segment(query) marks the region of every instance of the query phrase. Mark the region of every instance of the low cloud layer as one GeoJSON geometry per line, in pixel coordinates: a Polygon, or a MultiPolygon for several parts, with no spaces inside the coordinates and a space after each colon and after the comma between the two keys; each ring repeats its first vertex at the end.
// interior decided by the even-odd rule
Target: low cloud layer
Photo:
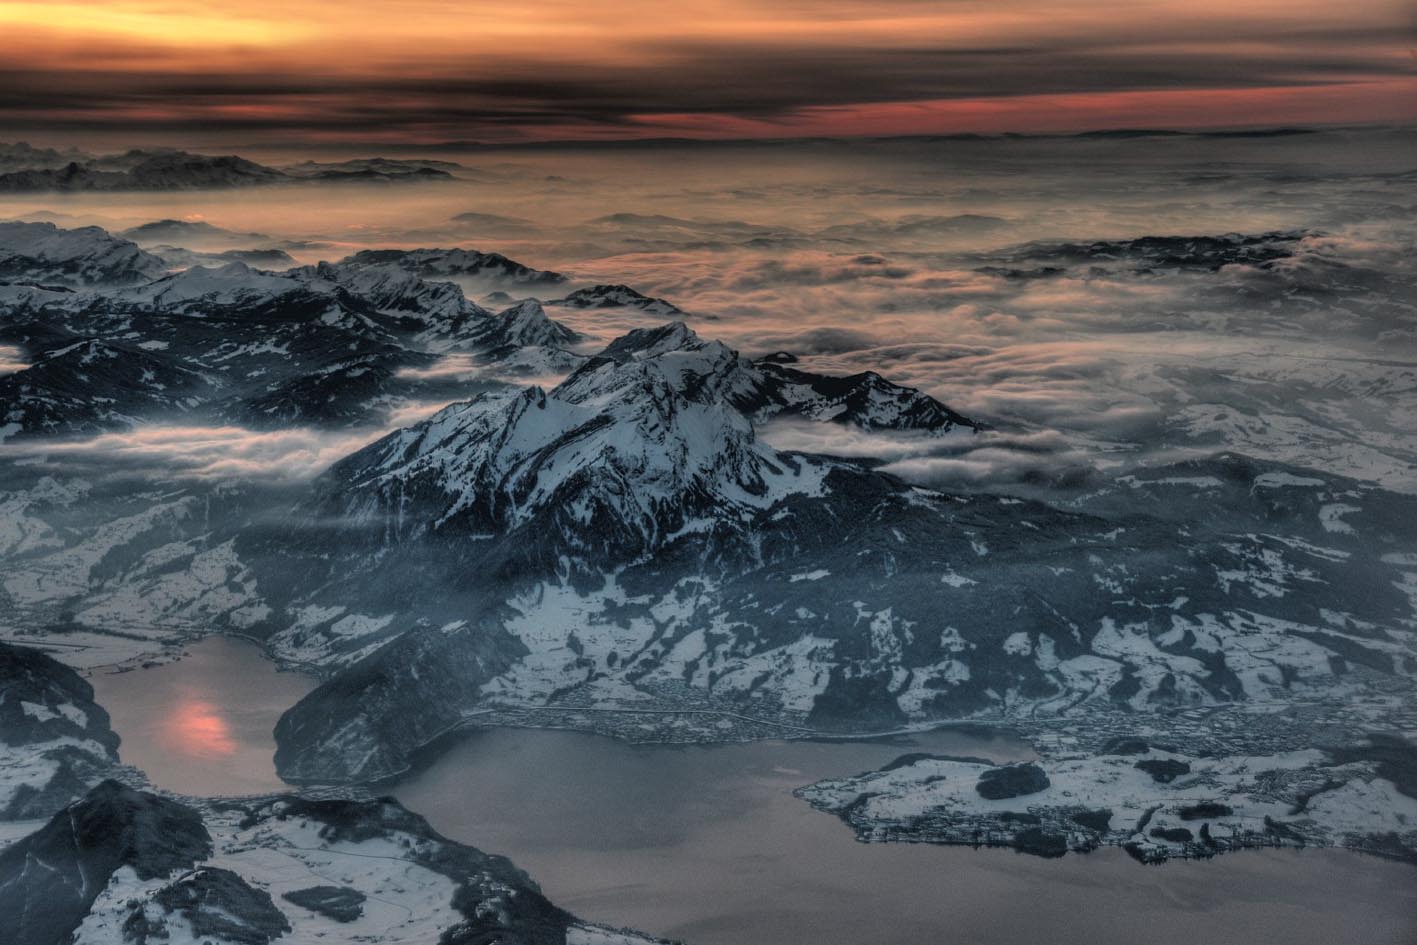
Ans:
{"type": "MultiPolygon", "coordinates": [[[[506,252],[527,265],[569,273],[571,286],[620,282],[679,305],[702,337],[722,339],[749,357],[788,350],[808,369],[839,375],[873,370],[995,427],[960,446],[863,439],[831,426],[791,434],[790,447],[875,457],[916,481],[976,486],[1070,478],[1075,471],[1166,459],[1185,452],[1232,449],[1406,488],[1417,488],[1417,455],[1409,432],[1417,423],[1417,234],[1412,225],[1412,132],[1333,131],[1275,138],[1125,139],[785,147],[777,160],[767,151],[729,152],[672,172],[648,155],[498,157],[474,167],[476,180],[431,190],[380,190],[373,199],[307,190],[280,207],[206,194],[184,209],[228,229],[314,243],[343,241],[339,254],[364,245],[463,245],[506,252]],[[458,238],[454,215],[488,226],[513,217],[535,222],[506,241],[458,238]]],[[[201,439],[201,456],[179,443],[163,443],[177,469],[310,470],[348,444],[320,433],[302,444],[242,436],[201,439]]],[[[550,306],[547,312],[588,337],[587,352],[626,331],[666,320],[634,309],[579,310],[550,306]]],[[[423,392],[441,402],[474,396],[486,380],[468,359],[453,355],[423,372],[423,392]]],[[[164,196],[103,205],[102,215],[129,225],[165,216],[164,196]]],[[[90,221],[83,203],[70,202],[71,223],[90,221]]],[[[508,284],[515,299],[537,290],[508,284]]],[[[26,213],[44,212],[44,203],[30,198],[26,213]]],[[[505,378],[516,385],[557,379],[505,378]]]]}
{"type": "Polygon", "coordinates": [[[6,446],[8,456],[22,462],[110,474],[143,473],[158,479],[190,477],[204,478],[292,480],[308,479],[324,471],[331,463],[371,442],[380,435],[377,431],[335,432],[302,428],[276,431],[257,431],[231,426],[167,426],[151,425],[75,441],[20,441],[6,446]]]}
{"type": "Polygon", "coordinates": [[[1097,456],[1080,449],[1066,437],[1053,431],[1016,432],[982,431],[975,433],[958,431],[942,437],[872,432],[820,423],[778,422],[762,431],[762,438],[777,449],[824,454],[854,459],[884,461],[881,470],[920,485],[947,490],[956,489],[1020,490],[1064,488],[1087,483],[1096,469],[1097,456]]]}
{"type": "Polygon", "coordinates": [[[0,376],[11,374],[24,369],[28,364],[21,351],[17,348],[12,346],[0,345],[0,376]]]}

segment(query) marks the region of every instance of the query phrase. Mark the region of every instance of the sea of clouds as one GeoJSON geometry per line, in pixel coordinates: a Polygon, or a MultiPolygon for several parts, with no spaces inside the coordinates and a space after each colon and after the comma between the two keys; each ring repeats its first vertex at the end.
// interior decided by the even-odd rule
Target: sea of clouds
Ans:
{"type": "MultiPolygon", "coordinates": [[[[810,369],[843,374],[869,370],[930,393],[992,428],[972,438],[934,441],[825,427],[775,426],[762,434],[779,447],[880,458],[897,474],[932,485],[961,488],[1063,488],[1126,465],[1225,450],[1329,470],[1409,492],[1417,486],[1417,241],[1417,136],[1400,129],[1248,138],[1191,136],[805,144],[675,151],[493,153],[470,161],[466,181],[434,187],[303,192],[274,206],[250,195],[162,195],[65,202],[66,220],[118,227],[179,215],[280,241],[305,263],[370,246],[472,246],[570,275],[573,285],[620,282],[679,304],[701,336],[721,338],[748,356],[790,350],[810,369]],[[1218,237],[1275,235],[1271,259],[1159,267],[1127,248],[1153,236],[1218,237]],[[1077,249],[1101,241],[1111,248],[1090,255],[1077,249]]],[[[349,435],[301,431],[256,434],[225,429],[204,434],[139,431],[96,438],[89,447],[146,456],[169,469],[309,476],[356,443],[349,435]]],[[[551,310],[597,343],[660,319],[635,311],[551,310]]],[[[454,385],[478,381],[466,360],[451,359],[428,373],[454,385]]],[[[43,197],[0,214],[43,213],[43,197]]],[[[426,413],[426,405],[412,405],[395,423],[426,413]]],[[[489,286],[467,285],[472,296],[485,301],[489,286]]]]}

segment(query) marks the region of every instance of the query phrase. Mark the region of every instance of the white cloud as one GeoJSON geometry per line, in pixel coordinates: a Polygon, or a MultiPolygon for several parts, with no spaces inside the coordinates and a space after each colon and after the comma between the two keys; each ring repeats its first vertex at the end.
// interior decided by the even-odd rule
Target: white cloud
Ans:
{"type": "Polygon", "coordinates": [[[48,463],[97,463],[113,472],[140,469],[156,476],[219,478],[303,479],[315,476],[338,459],[378,438],[383,431],[324,431],[302,428],[262,432],[234,426],[189,426],[143,425],[125,431],[102,434],[85,440],[53,441],[21,441],[6,448],[11,455],[41,457],[48,463]]]}
{"type": "Polygon", "coordinates": [[[24,369],[29,366],[19,349],[11,346],[0,345],[0,376],[15,373],[24,369]]]}

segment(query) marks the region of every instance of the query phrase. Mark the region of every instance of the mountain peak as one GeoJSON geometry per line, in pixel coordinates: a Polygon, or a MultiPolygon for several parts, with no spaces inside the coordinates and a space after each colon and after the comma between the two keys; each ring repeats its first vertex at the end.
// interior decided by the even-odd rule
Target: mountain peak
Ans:
{"type": "Polygon", "coordinates": [[[611,342],[600,354],[586,362],[555,389],[556,396],[574,402],[598,402],[634,396],[637,391],[669,393],[694,403],[726,405],[737,411],[737,403],[757,389],[757,378],[751,364],[718,340],[706,342],[680,321],[651,329],[637,329],[611,342]]]}
{"type": "Polygon", "coordinates": [[[727,526],[792,494],[821,492],[828,466],[782,455],[756,440],[751,422],[722,393],[738,358],[726,347],[713,343],[689,350],[671,349],[621,361],[599,357],[548,392],[533,387],[513,396],[487,396],[447,408],[430,419],[377,442],[331,469],[332,490],[351,513],[383,515],[378,509],[399,507],[400,529],[506,534],[528,526],[528,541],[556,547],[556,554],[626,561],[652,551],[688,528],[714,522],[727,526]],[[422,516],[409,516],[405,497],[417,494],[430,504],[422,516]]]}
{"type": "Polygon", "coordinates": [[[682,321],[673,321],[657,327],[635,329],[611,342],[601,353],[602,357],[618,361],[655,357],[668,351],[697,349],[704,346],[702,339],[682,321]]]}
{"type": "Polygon", "coordinates": [[[871,371],[845,377],[818,374],[798,369],[780,355],[751,362],[719,341],[705,341],[681,321],[652,328],[636,329],[612,341],[601,353],[584,364],[563,383],[559,396],[578,401],[613,395],[632,383],[648,387],[666,387],[693,401],[727,403],[757,423],[782,416],[853,425],[861,428],[906,430],[938,435],[960,428],[974,430],[981,426],[916,389],[899,386],[871,371]],[[627,365],[638,365],[638,372],[622,369],[627,365]]]}
{"type": "Polygon", "coordinates": [[[526,299],[486,319],[478,341],[488,348],[510,346],[521,348],[533,346],[563,348],[576,344],[582,337],[572,329],[550,318],[539,301],[535,299],[526,299]]]}

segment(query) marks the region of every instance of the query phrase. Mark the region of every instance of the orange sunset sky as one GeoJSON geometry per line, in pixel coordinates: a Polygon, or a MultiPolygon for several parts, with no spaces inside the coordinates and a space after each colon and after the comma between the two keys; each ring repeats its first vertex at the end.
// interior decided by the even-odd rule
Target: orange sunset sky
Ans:
{"type": "Polygon", "coordinates": [[[1095,128],[1259,126],[1417,120],[1417,5],[1411,0],[1335,4],[1326,0],[1063,0],[830,0],[651,2],[644,0],[509,0],[493,3],[446,0],[104,0],[1,0],[0,138],[87,145],[151,143],[384,145],[671,136],[729,137],[1079,130],[1095,128]]]}

